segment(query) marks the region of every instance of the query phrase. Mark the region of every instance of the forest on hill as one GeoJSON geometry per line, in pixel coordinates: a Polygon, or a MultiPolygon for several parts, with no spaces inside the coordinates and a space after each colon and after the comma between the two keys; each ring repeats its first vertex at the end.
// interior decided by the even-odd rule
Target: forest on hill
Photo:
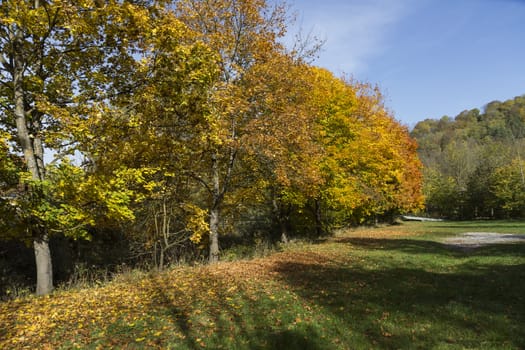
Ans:
{"type": "Polygon", "coordinates": [[[424,165],[424,194],[426,198],[426,211],[433,216],[458,219],[485,218],[521,218],[525,217],[525,126],[525,94],[503,102],[495,101],[488,103],[482,111],[475,109],[463,111],[454,118],[445,116],[439,120],[428,119],[418,123],[411,133],[419,145],[419,156],[424,165]]]}
{"type": "Polygon", "coordinates": [[[318,236],[336,227],[388,218],[422,207],[421,165],[409,132],[386,111],[380,91],[367,84],[340,77],[312,65],[319,43],[298,41],[291,49],[280,44],[290,22],[286,6],[259,0],[106,1],[102,0],[9,0],[0,2],[0,192],[0,294],[7,294],[11,285],[25,285],[36,277],[36,294],[46,294],[84,269],[94,267],[114,271],[120,266],[141,264],[161,269],[171,263],[192,260],[216,261],[232,239],[255,245],[263,241],[287,241],[290,235],[318,236]]]}

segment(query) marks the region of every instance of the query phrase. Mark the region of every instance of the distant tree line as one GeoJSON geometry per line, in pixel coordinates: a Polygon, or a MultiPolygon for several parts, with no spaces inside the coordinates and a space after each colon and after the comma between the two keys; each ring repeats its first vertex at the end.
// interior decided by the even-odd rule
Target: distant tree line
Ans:
{"type": "Polygon", "coordinates": [[[523,158],[525,154],[525,95],[503,102],[495,101],[488,103],[482,111],[475,109],[463,111],[453,119],[445,116],[438,120],[427,119],[418,123],[411,133],[419,145],[419,155],[424,165],[424,194],[426,198],[426,211],[433,216],[460,219],[487,218],[525,218],[525,163],[523,158]]]}

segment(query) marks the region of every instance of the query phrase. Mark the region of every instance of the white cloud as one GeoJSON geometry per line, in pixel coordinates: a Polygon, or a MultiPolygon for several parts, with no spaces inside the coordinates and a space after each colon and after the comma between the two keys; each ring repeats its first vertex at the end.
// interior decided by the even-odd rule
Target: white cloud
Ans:
{"type": "Polygon", "coordinates": [[[298,21],[297,25],[304,32],[311,32],[326,41],[317,64],[328,67],[338,72],[355,73],[366,71],[368,59],[384,52],[388,44],[388,34],[395,24],[409,13],[411,0],[327,0],[322,2],[305,0],[298,0],[293,6],[298,12],[298,21]]]}

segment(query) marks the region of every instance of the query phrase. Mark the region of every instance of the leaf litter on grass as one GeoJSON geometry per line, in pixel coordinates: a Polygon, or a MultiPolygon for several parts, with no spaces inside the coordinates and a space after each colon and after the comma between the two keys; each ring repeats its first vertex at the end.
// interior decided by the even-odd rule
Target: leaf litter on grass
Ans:
{"type": "MultiPolygon", "coordinates": [[[[342,234],[318,244],[296,244],[265,258],[189,268],[177,268],[161,273],[143,274],[132,279],[122,278],[103,286],[88,289],[60,291],[45,297],[33,297],[0,303],[0,349],[47,348],[216,348],[263,349],[286,345],[289,349],[324,348],[329,349],[371,347],[382,348],[401,347],[412,343],[415,347],[438,346],[440,336],[453,333],[457,343],[461,345],[461,331],[470,339],[473,333],[459,328],[452,332],[447,323],[476,315],[477,319],[468,324],[479,329],[481,341],[498,341],[515,335],[516,329],[501,327],[492,335],[485,329],[495,322],[509,324],[523,319],[512,311],[523,306],[523,299],[515,298],[510,312],[498,305],[491,306],[497,313],[473,309],[490,304],[491,300],[470,301],[470,294],[476,292],[483,296],[499,281],[496,274],[479,286],[475,276],[455,277],[456,256],[445,255],[433,245],[422,241],[411,243],[410,249],[406,249],[406,238],[411,234],[396,227],[391,233],[387,227],[374,230],[356,230],[342,234]],[[468,288],[458,300],[452,292],[462,280],[468,288]],[[434,307],[448,298],[457,299],[454,309],[434,307]],[[419,256],[417,248],[426,254],[419,256]],[[419,330],[418,324],[427,325],[419,330]]],[[[508,342],[508,348],[519,348],[520,339],[508,342]]],[[[502,274],[510,275],[514,270],[505,270],[502,274]]]]}
{"type": "MultiPolygon", "coordinates": [[[[186,338],[189,329],[198,329],[204,338],[210,331],[215,331],[218,323],[215,316],[227,310],[231,317],[239,317],[240,311],[246,301],[256,303],[264,297],[272,301],[276,300],[273,289],[276,285],[272,281],[277,275],[275,265],[291,259],[313,262],[320,256],[308,255],[276,254],[273,259],[258,259],[246,262],[221,263],[204,267],[175,269],[162,274],[150,274],[130,283],[126,282],[114,282],[102,287],[68,291],[60,291],[45,297],[33,297],[0,303],[0,326],[4,331],[0,333],[0,348],[7,349],[32,348],[49,346],[53,348],[65,343],[82,346],[96,339],[106,340],[113,346],[119,345],[126,346],[129,342],[142,343],[150,336],[161,337],[166,330],[159,325],[167,322],[160,322],[158,327],[150,332],[145,332],[144,320],[155,326],[154,317],[164,317],[167,312],[172,313],[173,318],[168,324],[170,332],[177,328],[182,331],[179,338],[186,338]],[[119,337],[127,339],[113,339],[119,337]]],[[[282,291],[286,295],[290,295],[289,291],[282,291]]]]}

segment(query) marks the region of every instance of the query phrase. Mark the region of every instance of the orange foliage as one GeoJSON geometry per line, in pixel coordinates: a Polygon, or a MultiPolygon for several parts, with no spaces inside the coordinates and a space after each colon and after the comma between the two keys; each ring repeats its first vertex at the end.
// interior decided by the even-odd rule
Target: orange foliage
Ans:
{"type": "Polygon", "coordinates": [[[420,163],[416,153],[416,144],[409,136],[407,129],[399,124],[383,106],[381,93],[366,84],[336,79],[330,72],[320,69],[314,69],[317,77],[313,102],[320,111],[319,123],[322,125],[321,140],[327,154],[323,162],[323,169],[328,183],[324,190],[324,195],[330,207],[345,211],[361,220],[367,217],[394,211],[408,211],[420,208],[422,203],[420,163]]]}

